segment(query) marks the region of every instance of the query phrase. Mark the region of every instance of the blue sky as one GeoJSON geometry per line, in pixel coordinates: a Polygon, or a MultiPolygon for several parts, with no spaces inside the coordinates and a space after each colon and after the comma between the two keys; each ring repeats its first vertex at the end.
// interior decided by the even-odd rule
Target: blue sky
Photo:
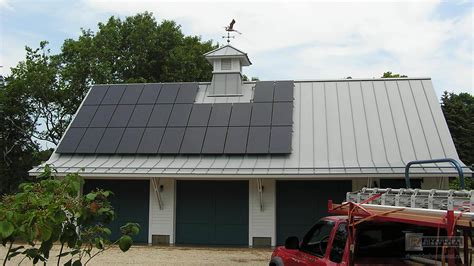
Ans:
{"type": "Polygon", "coordinates": [[[49,40],[51,52],[58,53],[65,38],[78,38],[81,28],[96,30],[98,21],[105,21],[112,15],[123,17],[145,11],[152,11],[158,20],[171,19],[181,25],[185,34],[196,35],[222,43],[223,27],[234,17],[237,22],[235,27],[242,32],[231,44],[248,53],[253,65],[243,71],[250,76],[257,76],[261,79],[326,79],[347,77],[362,78],[378,77],[386,70],[414,77],[432,77],[438,96],[445,90],[457,92],[466,91],[472,93],[474,88],[473,21],[473,1],[410,1],[390,2],[386,1],[370,2],[300,2],[296,3],[242,2],[178,2],[106,0],[46,1],[22,1],[0,0],[0,57],[1,73],[7,76],[11,67],[24,58],[24,46],[37,47],[41,40],[49,40]]]}

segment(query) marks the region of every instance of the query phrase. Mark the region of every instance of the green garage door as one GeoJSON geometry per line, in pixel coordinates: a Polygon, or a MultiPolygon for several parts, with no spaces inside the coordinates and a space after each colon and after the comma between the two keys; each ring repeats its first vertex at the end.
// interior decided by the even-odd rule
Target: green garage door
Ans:
{"type": "MultiPolygon", "coordinates": [[[[406,183],[405,179],[380,179],[380,187],[383,188],[391,188],[395,189],[402,188],[406,188],[406,183]]],[[[410,182],[411,188],[421,188],[421,179],[410,179],[410,182]]]]}
{"type": "Polygon", "coordinates": [[[290,236],[297,236],[301,239],[309,228],[320,218],[328,215],[327,210],[327,204],[329,199],[339,202],[345,200],[346,192],[351,191],[352,187],[351,181],[277,181],[276,186],[277,212],[276,224],[277,222],[277,244],[283,244],[286,238],[290,236]]]}
{"type": "Polygon", "coordinates": [[[249,208],[248,181],[177,181],[176,233],[176,244],[231,245],[248,245],[248,216],[249,208]]]}
{"type": "Polygon", "coordinates": [[[148,243],[149,207],[149,180],[86,180],[84,187],[84,194],[85,194],[96,188],[113,191],[114,195],[110,197],[111,203],[114,208],[116,216],[114,221],[109,226],[112,231],[112,239],[117,239],[120,235],[120,227],[128,222],[135,222],[140,224],[140,233],[133,237],[134,242],[141,243],[148,243]]]}

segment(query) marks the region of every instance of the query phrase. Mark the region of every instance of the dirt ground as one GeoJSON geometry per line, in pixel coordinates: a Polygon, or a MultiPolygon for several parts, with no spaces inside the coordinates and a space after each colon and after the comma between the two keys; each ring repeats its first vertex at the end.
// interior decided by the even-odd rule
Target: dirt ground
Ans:
{"type": "MultiPolygon", "coordinates": [[[[94,258],[88,265],[268,265],[272,250],[268,249],[236,248],[220,248],[184,247],[139,246],[133,246],[128,252],[123,253],[117,246],[94,258]]],[[[16,257],[12,260],[7,262],[8,265],[31,265],[31,261],[25,260],[20,264],[21,258],[16,257]]],[[[59,246],[54,245],[49,265],[56,265],[56,260],[55,256],[59,253],[59,246]]],[[[0,246],[0,263],[3,263],[6,250],[3,246],[0,246]]],[[[69,259],[62,259],[62,264],[69,260],[69,259]]]]}

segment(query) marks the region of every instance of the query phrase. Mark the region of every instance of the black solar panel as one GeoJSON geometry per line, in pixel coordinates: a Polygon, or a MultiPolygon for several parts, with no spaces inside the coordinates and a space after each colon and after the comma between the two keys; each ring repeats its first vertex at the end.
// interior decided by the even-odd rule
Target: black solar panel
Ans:
{"type": "Polygon", "coordinates": [[[66,135],[63,138],[56,151],[56,152],[61,153],[74,153],[85,132],[88,129],[84,128],[69,128],[66,135]]]}
{"type": "Polygon", "coordinates": [[[272,112],[272,103],[253,103],[251,121],[251,126],[270,126],[271,124],[272,112]]]}
{"type": "Polygon", "coordinates": [[[231,154],[241,154],[246,153],[247,141],[249,127],[229,127],[228,130],[225,145],[224,153],[231,154]]]}
{"type": "Polygon", "coordinates": [[[149,127],[166,127],[167,124],[172,110],[173,106],[172,104],[156,104],[158,105],[154,105],[154,108],[149,119],[148,126],[149,127]]]}
{"type": "Polygon", "coordinates": [[[146,127],[148,122],[149,118],[154,106],[152,105],[136,105],[136,106],[127,126],[130,127],[146,127]]]}
{"type": "Polygon", "coordinates": [[[292,81],[278,81],[275,83],[274,94],[274,100],[275,102],[286,101],[293,101],[294,99],[293,95],[294,87],[294,82],[292,81]]]}
{"type": "Polygon", "coordinates": [[[107,104],[118,104],[125,90],[126,86],[127,85],[110,85],[101,103],[102,105],[107,104]]]}
{"type": "Polygon", "coordinates": [[[125,130],[125,128],[107,128],[97,147],[96,153],[103,154],[111,154],[115,153],[123,134],[125,130]]]}
{"type": "Polygon", "coordinates": [[[115,110],[110,121],[108,125],[108,127],[126,127],[129,121],[135,107],[135,105],[118,105],[115,110]]]}
{"type": "Polygon", "coordinates": [[[273,104],[272,125],[275,126],[289,126],[293,124],[293,119],[292,121],[293,113],[293,102],[278,102],[273,104]]]}
{"type": "Polygon", "coordinates": [[[213,104],[210,118],[208,126],[228,126],[229,122],[232,105],[233,104],[227,103],[215,103],[217,104],[213,104]]]}
{"type": "Polygon", "coordinates": [[[100,106],[99,106],[89,126],[90,127],[107,127],[109,122],[110,121],[116,107],[116,105],[102,105],[100,106]]]}
{"type": "Polygon", "coordinates": [[[143,128],[126,128],[119,145],[117,149],[116,153],[126,154],[127,153],[136,153],[137,150],[142,136],[145,129],[143,128]]]}
{"type": "Polygon", "coordinates": [[[164,132],[165,128],[146,128],[142,137],[141,140],[140,144],[138,148],[137,153],[144,154],[156,154],[158,151],[164,132]]]}
{"type": "Polygon", "coordinates": [[[92,88],[57,149],[57,153],[138,154],[244,154],[291,153],[292,118],[293,116],[293,82],[289,81],[257,82],[253,103],[234,103],[194,104],[198,88],[198,83],[106,85],[99,85],[92,88]]]}
{"type": "Polygon", "coordinates": [[[178,154],[179,152],[182,141],[184,135],[185,129],[184,127],[178,128],[172,128],[168,127],[165,131],[159,150],[159,153],[166,154],[178,154]]]}
{"type": "Polygon", "coordinates": [[[144,86],[144,84],[133,84],[131,85],[127,85],[123,94],[121,98],[119,103],[122,104],[136,104],[142,92],[142,90],[144,86]]]}
{"type": "Polygon", "coordinates": [[[146,84],[144,87],[139,99],[138,100],[138,104],[152,104],[156,103],[158,96],[160,93],[162,85],[160,84],[146,84]]]}
{"type": "Polygon", "coordinates": [[[228,128],[226,127],[208,127],[207,130],[202,150],[202,153],[207,154],[222,154],[224,151],[224,149],[226,138],[228,128]]]}
{"type": "Polygon", "coordinates": [[[194,103],[196,94],[197,94],[198,88],[198,83],[185,83],[183,84],[182,84],[179,90],[175,103],[194,103]]]}
{"type": "Polygon", "coordinates": [[[99,105],[107,92],[107,90],[109,86],[107,85],[96,85],[92,87],[85,100],[83,105],[99,105]]]}
{"type": "Polygon", "coordinates": [[[268,153],[269,149],[270,129],[270,127],[250,127],[249,131],[247,147],[247,153],[259,154],[263,154],[268,153]]]}
{"type": "Polygon", "coordinates": [[[281,127],[272,127],[271,129],[270,140],[270,153],[279,153],[286,154],[291,153],[292,131],[292,126],[285,126],[281,127]]]}
{"type": "Polygon", "coordinates": [[[168,122],[168,127],[184,127],[187,125],[190,113],[192,108],[192,104],[174,104],[169,121],[168,122]]]}
{"type": "Polygon", "coordinates": [[[211,104],[194,104],[192,108],[192,109],[188,123],[188,127],[191,126],[191,127],[200,126],[207,126],[209,121],[209,118],[212,106],[211,104]]]}
{"type": "Polygon", "coordinates": [[[200,154],[201,152],[202,147],[204,138],[206,131],[206,127],[188,127],[186,129],[182,144],[181,143],[180,153],[183,154],[200,154]]]}
{"type": "Polygon", "coordinates": [[[251,114],[252,106],[250,103],[235,103],[237,104],[233,104],[229,126],[249,126],[250,122],[250,118],[251,114]]]}
{"type": "Polygon", "coordinates": [[[157,103],[174,103],[179,90],[180,85],[178,84],[163,84],[163,87],[162,85],[161,90],[157,100],[157,103]]]}
{"type": "Polygon", "coordinates": [[[273,102],[274,86],[274,82],[272,81],[263,81],[261,82],[257,82],[255,87],[254,96],[254,102],[273,102]]]}
{"type": "Polygon", "coordinates": [[[88,127],[90,123],[93,118],[98,107],[99,106],[95,106],[91,105],[92,106],[83,106],[79,111],[71,125],[71,127],[88,127]]]}
{"type": "Polygon", "coordinates": [[[82,138],[75,152],[78,153],[95,153],[95,152],[105,130],[105,128],[88,128],[82,138]]]}

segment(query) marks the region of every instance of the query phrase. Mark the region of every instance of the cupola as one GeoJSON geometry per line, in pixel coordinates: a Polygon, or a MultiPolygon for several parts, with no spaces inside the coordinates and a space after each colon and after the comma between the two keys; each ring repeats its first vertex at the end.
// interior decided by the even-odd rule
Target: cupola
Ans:
{"type": "Polygon", "coordinates": [[[210,96],[229,96],[233,95],[237,96],[242,94],[242,67],[252,65],[246,53],[239,50],[230,45],[226,45],[209,52],[204,55],[213,67],[213,74],[211,86],[210,96]]]}

